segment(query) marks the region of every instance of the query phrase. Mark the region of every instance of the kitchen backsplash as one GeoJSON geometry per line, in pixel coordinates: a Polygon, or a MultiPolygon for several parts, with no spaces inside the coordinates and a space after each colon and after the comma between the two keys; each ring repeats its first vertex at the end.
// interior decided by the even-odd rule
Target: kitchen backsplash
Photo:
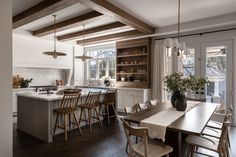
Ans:
{"type": "Polygon", "coordinates": [[[32,68],[18,67],[14,67],[13,70],[13,76],[20,75],[20,76],[25,78],[25,79],[29,78],[33,78],[33,80],[31,84],[30,82],[30,86],[50,85],[56,85],[56,80],[63,80],[66,85],[67,81],[69,70],[61,69],[55,69],[37,68],[32,68]]]}

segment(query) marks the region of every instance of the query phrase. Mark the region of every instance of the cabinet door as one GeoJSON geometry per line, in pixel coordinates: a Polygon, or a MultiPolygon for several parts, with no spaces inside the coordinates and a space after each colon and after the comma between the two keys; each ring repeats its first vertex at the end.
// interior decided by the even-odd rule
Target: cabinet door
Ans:
{"type": "Polygon", "coordinates": [[[134,104],[139,103],[143,103],[144,101],[143,102],[143,98],[144,97],[135,95],[134,97],[133,95],[133,100],[134,104]]]}
{"type": "Polygon", "coordinates": [[[123,110],[124,108],[124,95],[122,93],[118,93],[117,96],[117,104],[118,104],[117,108],[123,110]]]}
{"type": "Polygon", "coordinates": [[[17,112],[17,97],[16,92],[13,92],[12,97],[13,101],[12,99],[12,107],[13,113],[16,112],[17,112]]]}
{"type": "Polygon", "coordinates": [[[134,96],[132,95],[124,95],[124,106],[129,107],[134,105],[134,96]]]}

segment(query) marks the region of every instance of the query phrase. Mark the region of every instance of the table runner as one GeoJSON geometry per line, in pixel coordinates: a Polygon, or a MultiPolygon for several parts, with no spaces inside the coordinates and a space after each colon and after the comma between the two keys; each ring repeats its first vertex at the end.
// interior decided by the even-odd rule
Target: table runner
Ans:
{"type": "Polygon", "coordinates": [[[185,111],[178,111],[174,108],[173,107],[169,108],[166,110],[161,111],[145,119],[140,122],[140,126],[149,128],[149,134],[150,138],[154,138],[163,139],[161,140],[165,141],[166,128],[173,122],[179,118],[187,112],[193,108],[198,104],[201,102],[192,101],[188,101],[187,103],[187,107],[185,111]]]}

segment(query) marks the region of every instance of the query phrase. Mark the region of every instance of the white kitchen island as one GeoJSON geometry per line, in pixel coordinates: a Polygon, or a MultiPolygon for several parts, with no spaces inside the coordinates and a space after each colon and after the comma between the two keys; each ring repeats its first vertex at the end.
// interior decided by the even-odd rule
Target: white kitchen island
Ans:
{"type": "MultiPolygon", "coordinates": [[[[41,94],[34,92],[32,93],[27,93],[17,94],[18,98],[18,104],[17,108],[18,112],[18,123],[17,125],[18,129],[44,141],[49,142],[47,143],[53,142],[53,129],[55,121],[55,117],[56,115],[53,111],[53,109],[58,108],[59,103],[62,99],[64,95],[60,95],[52,94],[41,94]]],[[[106,91],[107,90],[103,89],[83,88],[82,90],[80,103],[84,101],[84,98],[88,95],[89,91],[102,91],[103,95],[106,91]]],[[[56,134],[63,132],[62,130],[58,129],[57,128],[56,134]]],[[[77,120],[80,114],[80,111],[78,109],[77,116],[77,120]]]]}

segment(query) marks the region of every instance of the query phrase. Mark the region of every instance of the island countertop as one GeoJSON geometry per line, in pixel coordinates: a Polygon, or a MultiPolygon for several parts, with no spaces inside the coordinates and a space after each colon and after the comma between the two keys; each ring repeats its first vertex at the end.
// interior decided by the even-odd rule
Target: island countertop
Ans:
{"type": "MultiPolygon", "coordinates": [[[[59,91],[53,91],[52,90],[53,94],[39,93],[36,92],[22,93],[17,94],[17,96],[25,97],[35,99],[47,101],[61,100],[63,97],[63,95],[61,95],[55,94],[59,91]]],[[[89,88],[81,88],[82,90],[81,95],[82,97],[87,96],[90,91],[93,92],[97,92],[101,91],[103,95],[107,90],[105,89],[89,88]]]]}

